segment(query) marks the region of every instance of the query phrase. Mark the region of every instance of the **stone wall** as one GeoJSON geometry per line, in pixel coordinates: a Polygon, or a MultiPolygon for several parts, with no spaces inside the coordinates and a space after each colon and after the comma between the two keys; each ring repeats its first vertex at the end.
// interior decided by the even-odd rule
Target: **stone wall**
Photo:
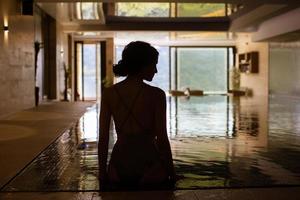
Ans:
{"type": "MultiPolygon", "coordinates": [[[[0,105],[0,118],[11,113],[34,106],[34,89],[35,85],[34,80],[34,23],[33,16],[7,15],[8,21],[9,33],[4,33],[1,29],[0,34],[0,105]]],[[[3,11],[0,18],[2,28],[4,26],[3,21],[3,11]]]]}

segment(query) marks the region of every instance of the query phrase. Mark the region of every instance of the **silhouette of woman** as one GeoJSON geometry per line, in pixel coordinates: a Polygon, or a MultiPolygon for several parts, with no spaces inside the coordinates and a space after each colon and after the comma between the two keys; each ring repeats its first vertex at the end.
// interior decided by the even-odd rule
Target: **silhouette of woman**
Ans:
{"type": "Polygon", "coordinates": [[[113,70],[116,76],[127,76],[126,79],[104,90],[101,101],[100,124],[100,135],[98,147],[99,152],[100,186],[100,190],[111,189],[141,190],[150,189],[166,189],[174,186],[175,180],[175,175],[171,151],[166,129],[166,97],[164,91],[156,87],[151,86],[143,82],[143,80],[152,81],[154,75],[157,71],[156,65],[158,61],[158,51],[148,43],[140,41],[136,41],[128,44],[124,49],[122,53],[122,58],[117,64],[113,66],[113,70]],[[117,140],[113,148],[108,167],[107,166],[107,160],[109,136],[109,131],[111,116],[113,117],[117,134],[117,140]]]}

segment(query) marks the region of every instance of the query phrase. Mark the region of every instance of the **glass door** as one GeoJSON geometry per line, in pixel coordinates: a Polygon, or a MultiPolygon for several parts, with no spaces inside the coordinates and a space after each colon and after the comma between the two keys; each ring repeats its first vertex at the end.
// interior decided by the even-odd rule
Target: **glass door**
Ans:
{"type": "Polygon", "coordinates": [[[95,101],[99,99],[101,92],[100,81],[101,83],[101,78],[100,61],[101,63],[100,49],[101,45],[97,42],[91,43],[80,42],[76,42],[76,82],[75,86],[76,90],[76,95],[75,99],[84,101],[87,100],[91,100],[95,101]]]}

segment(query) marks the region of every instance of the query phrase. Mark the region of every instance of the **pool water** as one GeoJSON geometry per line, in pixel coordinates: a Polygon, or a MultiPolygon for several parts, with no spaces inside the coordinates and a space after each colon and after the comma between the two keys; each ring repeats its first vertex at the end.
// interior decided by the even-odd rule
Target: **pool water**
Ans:
{"type": "MultiPolygon", "coordinates": [[[[233,187],[259,187],[300,185],[300,126],[300,99],[283,97],[261,97],[257,98],[233,97],[218,95],[209,95],[207,96],[186,98],[182,97],[168,97],[167,118],[168,130],[176,172],[183,177],[176,184],[176,189],[214,188],[233,187]]],[[[98,178],[98,163],[97,150],[99,109],[97,105],[90,108],[74,127],[67,131],[44,151],[2,190],[7,191],[89,191],[98,190],[99,185],[98,178]]],[[[110,152],[116,139],[116,135],[112,127],[110,141],[110,152]]]]}

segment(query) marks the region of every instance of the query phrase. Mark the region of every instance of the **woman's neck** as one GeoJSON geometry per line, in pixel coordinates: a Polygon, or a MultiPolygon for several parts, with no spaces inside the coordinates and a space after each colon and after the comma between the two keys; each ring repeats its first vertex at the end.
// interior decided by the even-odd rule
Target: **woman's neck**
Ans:
{"type": "Polygon", "coordinates": [[[126,82],[134,84],[142,84],[143,83],[143,79],[139,76],[135,75],[129,75],[128,77],[127,75],[126,82]]]}

